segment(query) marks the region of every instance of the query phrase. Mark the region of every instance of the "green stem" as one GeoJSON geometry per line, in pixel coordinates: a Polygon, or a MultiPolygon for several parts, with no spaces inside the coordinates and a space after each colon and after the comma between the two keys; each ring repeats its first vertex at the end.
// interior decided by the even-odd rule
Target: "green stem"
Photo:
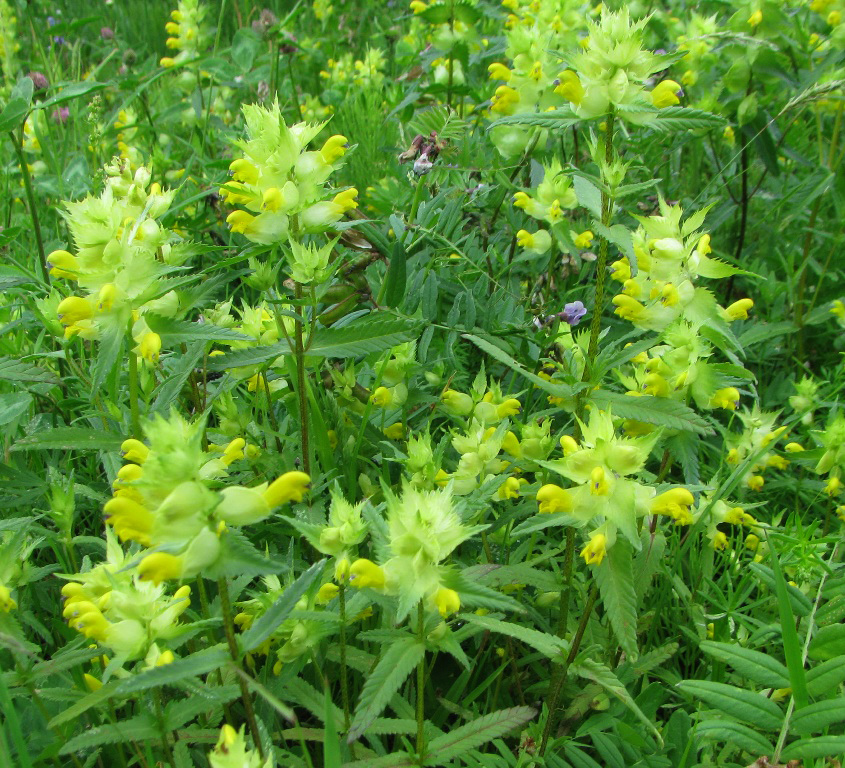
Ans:
{"type": "MultiPolygon", "coordinates": [[[[416,714],[417,728],[416,749],[417,757],[422,761],[425,749],[425,741],[424,726],[425,722],[424,711],[425,664],[425,657],[423,656],[418,665],[417,670],[417,703],[416,714]]],[[[418,635],[420,643],[424,643],[424,607],[423,602],[421,599],[418,605],[418,635]]]]}
{"type": "Polygon", "coordinates": [[[573,527],[569,526],[566,531],[566,546],[564,558],[564,584],[560,594],[559,613],[557,629],[557,633],[558,637],[563,638],[566,632],[568,621],[574,556],[575,530],[573,527]]]}
{"type": "Polygon", "coordinates": [[[348,733],[350,726],[350,712],[346,650],[346,608],[345,585],[342,581],[339,586],[339,593],[340,645],[341,683],[342,700],[344,715],[344,729],[348,733]]]}
{"type": "MultiPolygon", "coordinates": [[[[307,394],[305,388],[305,360],[304,337],[304,320],[301,316],[302,306],[298,305],[298,316],[295,322],[295,351],[297,382],[297,393],[299,409],[301,444],[304,473],[311,474],[309,442],[307,394]]],[[[299,301],[303,296],[302,284],[295,283],[295,296],[299,301]]]]}
{"type": "Polygon", "coordinates": [[[421,200],[422,190],[423,184],[422,177],[418,177],[412,202],[412,207],[408,221],[408,227],[410,228],[416,220],[418,210],[421,200]]]}
{"type": "Polygon", "coordinates": [[[288,71],[290,79],[293,100],[296,107],[297,112],[300,121],[303,120],[303,115],[296,88],[296,82],[293,71],[292,62],[292,58],[293,54],[288,54],[287,59],[288,71]]]}
{"type": "Polygon", "coordinates": [[[139,411],[139,389],[138,366],[137,356],[131,348],[132,332],[132,320],[130,319],[128,323],[127,338],[130,346],[129,353],[129,368],[128,370],[129,384],[130,415],[132,434],[137,439],[141,439],[142,433],[141,434],[139,411]]]}
{"type": "Polygon", "coordinates": [[[51,285],[50,277],[46,264],[46,258],[31,177],[22,149],[23,143],[23,125],[17,137],[13,131],[8,132],[17,156],[23,179],[30,215],[32,221],[37,247],[42,280],[49,286],[51,285]]]}
{"type": "MultiPolygon", "coordinates": [[[[228,589],[228,581],[224,578],[219,578],[218,585],[225,634],[230,654],[233,663],[240,669],[240,656],[234,629],[234,625],[228,589]]],[[[246,717],[254,742],[262,761],[266,759],[266,756],[258,728],[254,710],[247,684],[243,676],[237,675],[246,717]]]]}
{"type": "Polygon", "coordinates": [[[169,732],[167,728],[162,705],[161,688],[154,690],[153,695],[154,707],[157,724],[159,728],[161,741],[168,763],[172,766],[175,766],[174,757],[168,736],[169,732]]]}
{"type": "Polygon", "coordinates": [[[548,705],[549,709],[538,755],[542,757],[545,752],[549,739],[557,718],[557,711],[559,700],[568,672],[569,668],[577,655],[587,625],[598,595],[598,588],[594,582],[590,589],[589,597],[571,645],[569,653],[564,663],[558,668],[554,679],[548,705]]]}

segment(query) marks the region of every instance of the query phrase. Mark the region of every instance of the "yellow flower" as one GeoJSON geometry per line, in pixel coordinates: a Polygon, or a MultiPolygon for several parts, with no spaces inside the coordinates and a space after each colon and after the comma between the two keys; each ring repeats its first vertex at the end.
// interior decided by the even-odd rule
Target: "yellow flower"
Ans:
{"type": "Polygon", "coordinates": [[[17,608],[17,603],[11,596],[10,590],[4,585],[0,583],[0,610],[7,613],[16,608],[17,608]]]}
{"type": "Polygon", "coordinates": [[[558,75],[558,83],[553,91],[558,94],[568,101],[579,106],[584,96],[584,89],[577,74],[572,70],[565,70],[558,75]]]}
{"type": "Polygon", "coordinates": [[[385,577],[383,569],[371,561],[363,558],[357,560],[351,564],[349,571],[350,584],[357,588],[361,588],[370,587],[376,589],[383,589],[385,584],[385,577]]]}
{"type": "Polygon", "coordinates": [[[726,320],[731,321],[739,319],[748,319],[748,311],[754,306],[754,302],[749,298],[743,298],[733,303],[723,311],[726,320]]]}
{"type": "Polygon", "coordinates": [[[600,565],[606,554],[607,537],[601,533],[595,532],[590,535],[590,541],[583,549],[580,554],[584,558],[586,565],[600,565]]]}
{"type": "Polygon", "coordinates": [[[385,407],[389,406],[393,399],[391,390],[384,386],[380,386],[374,391],[370,397],[370,402],[377,407],[385,407]]]}
{"type": "Polygon", "coordinates": [[[748,479],[747,483],[750,489],[754,491],[759,491],[763,488],[765,480],[761,475],[753,475],[748,479]]]}
{"type": "Polygon", "coordinates": [[[574,239],[574,244],[577,248],[584,249],[591,247],[592,240],[594,239],[594,235],[589,229],[577,235],[574,239]]]}
{"type": "Polygon", "coordinates": [[[165,580],[181,578],[184,558],[161,552],[155,552],[142,559],[138,566],[139,578],[143,581],[151,581],[156,585],[165,580]]]}
{"type": "Polygon", "coordinates": [[[753,28],[757,26],[762,22],[763,18],[762,10],[758,10],[754,11],[748,19],[747,23],[753,28]]]}
{"type": "Polygon", "coordinates": [[[291,471],[284,474],[272,483],[263,493],[263,497],[271,507],[279,506],[291,500],[301,502],[304,494],[307,490],[310,482],[310,477],[306,473],[298,471],[291,471]]]}
{"type": "Polygon", "coordinates": [[[711,541],[711,546],[714,550],[719,551],[723,551],[728,547],[728,543],[726,534],[717,530],[711,541]]]}
{"type": "Polygon", "coordinates": [[[536,497],[539,504],[539,514],[552,514],[558,512],[563,512],[571,510],[573,505],[571,495],[568,491],[555,484],[547,484],[540,488],[536,497]]]}
{"type": "Polygon", "coordinates": [[[397,422],[383,429],[383,434],[390,439],[399,440],[403,438],[405,430],[402,422],[397,422]]]}
{"type": "Polygon", "coordinates": [[[824,490],[827,495],[832,497],[839,494],[842,488],[843,484],[838,476],[830,476],[824,490]]]}
{"type": "Polygon", "coordinates": [[[335,584],[331,582],[328,582],[319,589],[316,596],[316,602],[319,604],[325,604],[329,602],[337,596],[339,592],[339,587],[335,584]]]}
{"type": "Polygon", "coordinates": [[[445,618],[450,615],[457,612],[460,608],[460,598],[457,592],[451,589],[441,587],[435,594],[433,599],[436,606],[441,617],[445,618]]]}
{"type": "Polygon", "coordinates": [[[723,389],[717,390],[712,397],[710,401],[711,408],[721,408],[735,411],[739,403],[740,395],[739,391],[734,387],[729,387],[723,389]]]}
{"type": "Polygon", "coordinates": [[[656,108],[663,108],[681,103],[678,94],[681,90],[681,86],[676,82],[672,80],[663,80],[655,86],[651,93],[652,102],[656,108]]]}

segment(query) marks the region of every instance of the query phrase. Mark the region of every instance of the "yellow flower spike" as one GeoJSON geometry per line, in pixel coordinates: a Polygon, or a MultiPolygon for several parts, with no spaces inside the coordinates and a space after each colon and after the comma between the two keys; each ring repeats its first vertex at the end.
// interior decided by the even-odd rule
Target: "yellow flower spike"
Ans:
{"type": "Polygon", "coordinates": [[[245,233],[250,229],[255,217],[245,211],[237,210],[227,216],[226,220],[232,232],[241,233],[245,233]]]}
{"type": "Polygon", "coordinates": [[[522,447],[516,435],[511,430],[505,433],[502,444],[502,449],[511,456],[518,459],[522,457],[522,447]]]}
{"type": "Polygon", "coordinates": [[[619,294],[611,300],[618,308],[613,312],[624,319],[635,321],[646,313],[644,305],[635,299],[624,294],[619,294]]]}
{"type": "Polygon", "coordinates": [[[697,250],[700,255],[705,256],[712,252],[711,243],[711,236],[708,234],[704,234],[699,240],[697,246],[697,250]]]}
{"type": "Polygon", "coordinates": [[[500,63],[493,63],[488,66],[488,71],[490,74],[490,79],[503,80],[501,81],[510,82],[513,72],[506,66],[500,63]]]}
{"type": "Polygon", "coordinates": [[[401,440],[404,436],[405,431],[403,422],[397,422],[383,429],[383,434],[390,439],[397,440],[401,440]]]}
{"type": "Polygon", "coordinates": [[[440,615],[444,619],[450,615],[456,613],[460,608],[460,597],[456,591],[448,588],[441,587],[435,594],[433,600],[436,607],[440,615]]]}
{"type": "Polygon", "coordinates": [[[765,482],[764,478],[760,475],[754,475],[748,478],[747,483],[748,487],[755,492],[760,491],[763,487],[765,482]]]}
{"type": "Polygon", "coordinates": [[[782,470],[786,469],[789,465],[790,461],[781,456],[773,455],[768,458],[766,462],[767,466],[782,470]]]}
{"type": "Polygon", "coordinates": [[[585,93],[583,86],[577,74],[572,70],[565,70],[559,74],[557,83],[554,92],[573,104],[580,105],[585,93]]]}
{"type": "Polygon", "coordinates": [[[575,247],[582,249],[590,248],[594,236],[593,232],[589,230],[587,230],[577,235],[573,240],[575,247]]]}
{"type": "Polygon", "coordinates": [[[155,663],[155,666],[158,667],[166,665],[171,663],[175,660],[175,656],[171,650],[165,650],[160,654],[155,663]]]}
{"type": "Polygon", "coordinates": [[[359,192],[356,188],[352,187],[338,194],[333,198],[332,203],[341,207],[341,213],[346,213],[347,211],[358,207],[357,197],[359,192]]]}
{"type": "Polygon", "coordinates": [[[120,486],[138,481],[143,476],[143,469],[137,464],[126,464],[116,473],[116,478],[113,484],[115,486],[120,486]]]}
{"type": "Polygon", "coordinates": [[[739,391],[734,387],[730,387],[717,390],[712,397],[710,401],[710,406],[714,408],[720,408],[735,411],[739,404],[740,396],[739,391]]]}
{"type": "Polygon", "coordinates": [[[748,319],[748,311],[754,306],[754,302],[749,298],[743,298],[733,303],[724,310],[725,319],[730,322],[739,319],[748,319]]]}
{"type": "Polygon", "coordinates": [[[390,405],[393,399],[393,396],[391,390],[384,386],[380,386],[370,395],[370,402],[377,407],[386,407],[390,405]]]}
{"type": "Polygon", "coordinates": [[[626,259],[613,262],[611,266],[612,270],[610,276],[615,280],[623,283],[632,278],[630,265],[626,259]]]}
{"type": "Polygon", "coordinates": [[[0,584],[0,611],[7,613],[17,608],[17,603],[11,596],[9,588],[2,584],[0,584]]]}
{"type": "Polygon", "coordinates": [[[528,482],[526,480],[514,477],[508,477],[502,485],[497,489],[496,498],[500,500],[508,500],[518,498],[520,494],[520,486],[528,482]]]}
{"type": "Polygon", "coordinates": [[[517,415],[521,409],[521,403],[516,398],[510,398],[497,405],[496,410],[497,416],[502,419],[517,415]]]}
{"type": "Polygon", "coordinates": [[[672,80],[663,80],[655,86],[651,93],[652,102],[654,106],[660,109],[665,107],[674,106],[680,103],[678,93],[682,90],[680,85],[676,82],[672,80]]]}
{"type": "Polygon", "coordinates": [[[180,39],[175,37],[168,37],[165,42],[166,47],[179,50],[182,46],[180,39]]]}
{"type": "Polygon", "coordinates": [[[664,514],[677,519],[681,517],[685,517],[694,502],[694,498],[691,492],[687,488],[680,487],[671,489],[661,494],[652,500],[650,508],[653,514],[664,514]]]}
{"type": "Polygon", "coordinates": [[[102,682],[92,675],[88,673],[84,673],[83,676],[86,686],[91,693],[95,692],[102,688],[103,684],[102,682]]]}
{"type": "Polygon", "coordinates": [[[124,441],[121,446],[121,451],[123,458],[127,461],[137,464],[143,464],[149,453],[149,448],[143,443],[135,439],[131,438],[124,441]]]}
{"type": "Polygon", "coordinates": [[[713,549],[717,551],[724,551],[728,547],[728,543],[726,534],[720,531],[717,531],[711,540],[710,544],[713,549]]]}
{"type": "Polygon", "coordinates": [[[60,321],[64,326],[71,326],[76,324],[81,320],[91,319],[94,313],[94,308],[89,300],[81,297],[74,296],[70,296],[61,301],[57,307],[57,314],[60,321]]]}
{"type": "Polygon", "coordinates": [[[239,437],[232,440],[224,449],[222,460],[225,465],[228,466],[237,460],[245,458],[244,448],[246,445],[246,441],[242,438],[239,437]]]}
{"type": "Polygon", "coordinates": [[[51,276],[72,279],[76,279],[79,268],[79,263],[77,258],[66,250],[56,250],[49,254],[47,258],[47,266],[51,276]]]}
{"type": "Polygon", "coordinates": [[[784,446],[784,450],[790,453],[800,452],[805,450],[803,446],[799,443],[795,442],[790,442],[784,446]]]}
{"type": "Polygon", "coordinates": [[[310,479],[309,474],[299,471],[291,471],[284,474],[274,481],[263,493],[263,497],[271,507],[279,506],[292,500],[301,503],[305,492],[309,489],[310,479]]]}
{"type": "Polygon", "coordinates": [[[514,206],[522,209],[526,209],[528,205],[530,205],[532,201],[528,194],[522,191],[519,191],[513,194],[513,202],[514,206]]]}
{"type": "MultiPolygon", "coordinates": [[[[165,24],[165,31],[170,35],[179,35],[180,25],[176,22],[170,21],[165,24]]],[[[125,115],[125,112],[122,113],[125,115]]],[[[125,120],[125,116],[123,119],[125,120]]]]}
{"type": "Polygon", "coordinates": [[[550,220],[554,223],[562,219],[563,215],[563,211],[561,207],[559,199],[555,199],[549,207],[548,210],[548,216],[550,220]]]}
{"type": "Polygon", "coordinates": [[[680,299],[679,293],[676,287],[672,283],[667,283],[661,291],[661,297],[660,301],[666,306],[674,306],[678,304],[680,299]]]}
{"type": "Polygon", "coordinates": [[[259,179],[260,173],[257,167],[247,159],[243,158],[238,158],[230,163],[229,168],[236,180],[252,185],[256,184],[259,179]]]}
{"type": "Polygon", "coordinates": [[[160,335],[154,332],[149,332],[144,335],[139,346],[139,350],[142,358],[154,365],[158,362],[162,343],[160,335]]]}
{"type": "Polygon", "coordinates": [[[726,462],[729,464],[734,465],[738,463],[740,459],[739,453],[736,448],[731,448],[726,457],[726,462]]]}
{"type": "Polygon", "coordinates": [[[838,495],[841,491],[843,484],[839,477],[835,476],[831,476],[825,486],[824,491],[828,496],[832,497],[838,495]]]}
{"type": "Polygon", "coordinates": [[[385,576],[382,568],[371,561],[367,559],[361,558],[352,563],[349,569],[349,576],[350,584],[357,588],[361,588],[370,587],[376,589],[383,589],[385,584],[385,576]]]}
{"type": "Polygon", "coordinates": [[[320,155],[325,162],[330,165],[334,163],[346,154],[346,147],[348,140],[345,136],[338,134],[329,138],[324,144],[320,151],[320,155]]]}
{"type": "Polygon", "coordinates": [[[570,511],[573,507],[573,502],[570,492],[555,484],[546,484],[539,489],[536,496],[539,506],[538,512],[541,514],[550,514],[570,511]]]}
{"type": "Polygon", "coordinates": [[[564,456],[568,456],[576,451],[580,450],[580,446],[574,438],[568,435],[565,435],[560,438],[560,443],[564,456]]]}
{"type": "Polygon", "coordinates": [[[742,507],[732,507],[725,512],[724,522],[734,525],[741,525],[743,522],[745,513],[742,507]]]}
{"type": "Polygon", "coordinates": [[[595,532],[590,535],[590,541],[582,550],[579,556],[583,557],[587,565],[600,565],[606,555],[607,537],[601,533],[595,532]]]}
{"type": "Polygon", "coordinates": [[[151,581],[157,585],[166,580],[181,578],[184,569],[183,558],[162,552],[156,552],[144,557],[138,565],[138,574],[141,581],[151,581]]]}
{"type": "Polygon", "coordinates": [[[748,25],[754,28],[760,24],[763,20],[763,16],[762,11],[759,9],[753,12],[750,16],[747,21],[748,25]]]}
{"type": "Polygon", "coordinates": [[[317,604],[324,605],[328,603],[338,595],[340,590],[339,586],[331,582],[322,585],[318,591],[315,599],[317,604]]]}
{"type": "Polygon", "coordinates": [[[750,533],[746,537],[744,543],[745,548],[751,551],[756,551],[759,547],[760,543],[760,539],[756,534],[750,533]]]}
{"type": "Polygon", "coordinates": [[[183,20],[183,16],[182,12],[177,9],[171,11],[170,15],[172,20],[177,22],[181,22],[183,20]]]}
{"type": "Polygon", "coordinates": [[[160,60],[160,66],[166,69],[172,68],[175,64],[175,60],[170,57],[162,57],[160,60]]]}
{"type": "Polygon", "coordinates": [[[274,212],[278,211],[284,203],[284,196],[281,189],[276,187],[272,187],[265,190],[262,197],[262,209],[274,212]]]}
{"type": "Polygon", "coordinates": [[[97,312],[109,312],[120,295],[120,291],[115,284],[109,283],[101,287],[98,295],[97,308],[97,312]]]}

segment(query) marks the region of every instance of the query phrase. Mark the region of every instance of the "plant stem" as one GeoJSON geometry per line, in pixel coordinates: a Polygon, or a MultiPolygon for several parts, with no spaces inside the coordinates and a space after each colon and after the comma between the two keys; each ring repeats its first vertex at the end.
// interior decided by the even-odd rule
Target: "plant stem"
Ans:
{"type": "Polygon", "coordinates": [[[570,601],[574,554],[575,530],[572,526],[568,526],[566,532],[566,546],[564,558],[564,584],[560,594],[559,613],[557,629],[557,636],[563,639],[568,623],[568,616],[570,601]]]}
{"type": "Polygon", "coordinates": [[[548,705],[549,709],[538,755],[543,757],[556,720],[557,709],[559,700],[570,666],[577,655],[589,619],[598,596],[598,588],[594,582],[589,593],[588,600],[572,642],[569,653],[565,661],[558,669],[552,687],[548,705]]]}
{"type": "Polygon", "coordinates": [[[131,350],[132,328],[133,324],[131,318],[128,322],[127,335],[127,339],[130,346],[128,358],[128,364],[130,413],[131,427],[133,436],[137,439],[141,438],[140,422],[138,401],[139,397],[138,366],[137,355],[131,350]]]}
{"type": "MultiPolygon", "coordinates": [[[[218,581],[218,590],[220,598],[224,629],[231,658],[233,663],[240,669],[239,650],[235,636],[231,605],[228,589],[228,581],[221,577],[218,581]]],[[[254,710],[247,684],[243,677],[238,674],[238,680],[247,721],[256,747],[262,760],[266,760],[266,756],[258,728],[254,710]]]]}
{"type": "Polygon", "coordinates": [[[23,125],[17,137],[13,131],[8,132],[17,156],[23,179],[30,215],[32,221],[37,247],[42,280],[49,286],[51,285],[50,277],[46,264],[46,258],[31,177],[22,149],[23,143],[23,125]]]}
{"type": "MultiPolygon", "coordinates": [[[[302,307],[298,306],[298,317],[295,322],[295,350],[297,381],[297,393],[299,409],[301,444],[303,467],[306,474],[311,474],[309,442],[307,396],[305,389],[305,380],[304,319],[301,315],[302,307]]],[[[302,300],[303,292],[301,283],[295,283],[295,298],[302,300]]]]}
{"type": "Polygon", "coordinates": [[[339,602],[340,634],[340,649],[341,683],[342,700],[344,715],[344,729],[348,733],[350,725],[350,714],[346,649],[346,609],[345,584],[341,581],[338,594],[339,602]]]}
{"type": "MultiPolygon", "coordinates": [[[[424,714],[425,659],[424,655],[417,666],[417,706],[416,710],[417,730],[416,747],[417,757],[422,760],[425,748],[425,742],[424,725],[425,721],[424,714]]],[[[418,635],[420,643],[424,643],[424,609],[423,602],[421,599],[418,605],[418,635]]]]}

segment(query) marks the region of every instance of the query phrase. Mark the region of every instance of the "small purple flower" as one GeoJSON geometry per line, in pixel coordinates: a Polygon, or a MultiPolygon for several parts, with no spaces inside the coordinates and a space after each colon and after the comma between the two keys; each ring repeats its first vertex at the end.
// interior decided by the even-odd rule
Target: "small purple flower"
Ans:
{"type": "Polygon", "coordinates": [[[49,83],[46,77],[43,73],[37,71],[28,72],[28,77],[32,80],[35,91],[47,89],[49,87],[49,83]]]}
{"type": "Polygon", "coordinates": [[[69,117],[69,107],[61,107],[54,110],[51,114],[51,118],[56,122],[65,123],[69,117]]]}
{"type": "Polygon", "coordinates": [[[588,312],[581,301],[576,301],[565,305],[564,310],[560,315],[561,320],[566,322],[571,326],[578,325],[580,321],[588,312]]]}
{"type": "Polygon", "coordinates": [[[108,27],[102,27],[100,31],[100,35],[103,40],[112,40],[114,37],[114,33],[112,29],[108,27]]]}

